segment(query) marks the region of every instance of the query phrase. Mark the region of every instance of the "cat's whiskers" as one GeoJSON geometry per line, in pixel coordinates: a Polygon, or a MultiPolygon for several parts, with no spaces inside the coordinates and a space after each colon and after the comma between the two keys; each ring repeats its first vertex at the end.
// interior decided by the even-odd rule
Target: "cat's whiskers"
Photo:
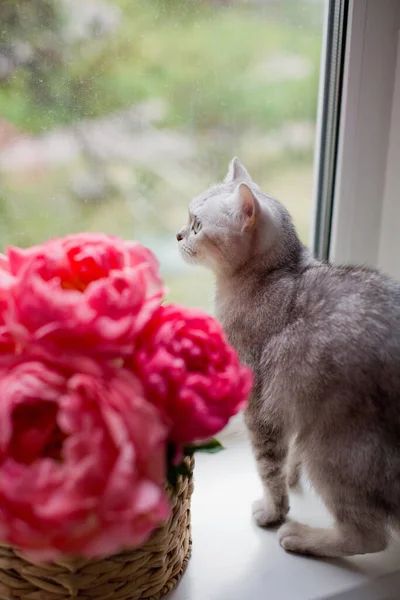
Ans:
{"type": "Polygon", "coordinates": [[[194,252],[189,247],[185,246],[182,247],[182,252],[183,252],[189,256],[192,257],[194,257],[194,252]]]}
{"type": "Polygon", "coordinates": [[[194,264],[196,261],[195,257],[196,255],[194,251],[186,245],[182,245],[180,248],[181,253],[183,254],[186,261],[194,264]]]}

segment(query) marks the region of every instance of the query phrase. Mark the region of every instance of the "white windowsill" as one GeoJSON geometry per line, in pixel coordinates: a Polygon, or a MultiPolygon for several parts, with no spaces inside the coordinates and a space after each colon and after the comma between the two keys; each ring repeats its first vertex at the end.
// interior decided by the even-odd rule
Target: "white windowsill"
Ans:
{"type": "MultiPolygon", "coordinates": [[[[384,553],[339,560],[320,560],[296,556],[285,553],[278,544],[275,531],[260,530],[251,520],[251,502],[260,496],[261,488],[249,446],[243,436],[225,440],[227,450],[216,455],[197,455],[195,475],[195,490],[192,503],[193,553],[186,572],[179,586],[167,598],[171,600],[310,600],[318,599],[357,600],[393,600],[400,597],[400,544],[398,540],[384,553]]],[[[291,494],[291,518],[317,525],[328,525],[329,518],[319,500],[303,482],[302,491],[291,494]]]]}

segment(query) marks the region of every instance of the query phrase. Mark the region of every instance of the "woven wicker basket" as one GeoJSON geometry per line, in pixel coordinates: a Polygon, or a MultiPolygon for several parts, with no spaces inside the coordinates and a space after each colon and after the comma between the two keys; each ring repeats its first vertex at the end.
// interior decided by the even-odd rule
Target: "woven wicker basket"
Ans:
{"type": "Polygon", "coordinates": [[[157,600],[172,589],[179,581],[186,567],[191,551],[190,502],[193,489],[193,459],[191,459],[191,473],[189,477],[179,478],[176,490],[168,489],[172,506],[172,513],[167,522],[154,533],[148,542],[138,549],[121,553],[101,560],[92,561],[76,560],[60,560],[51,564],[37,565],[28,562],[22,555],[12,548],[0,545],[0,600],[65,600],[75,598],[82,600],[157,600]]]}

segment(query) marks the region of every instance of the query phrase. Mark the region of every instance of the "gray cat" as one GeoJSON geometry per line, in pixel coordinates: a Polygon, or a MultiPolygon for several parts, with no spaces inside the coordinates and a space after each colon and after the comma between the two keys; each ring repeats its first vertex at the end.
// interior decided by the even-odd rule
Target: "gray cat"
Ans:
{"type": "Polygon", "coordinates": [[[177,236],[181,253],[187,262],[210,267],[216,276],[216,310],[231,342],[255,374],[255,384],[246,419],[265,495],[253,504],[253,515],[259,525],[265,527],[282,522],[289,511],[288,483],[296,483],[299,471],[298,460],[287,461],[291,441],[296,441],[296,455],[301,461],[311,482],[334,517],[336,525],[331,529],[318,529],[296,522],[283,524],[277,533],[283,549],[306,554],[334,557],[381,551],[387,546],[391,529],[399,525],[400,511],[400,284],[374,270],[360,267],[336,266],[315,260],[299,240],[289,214],[281,204],[261,191],[238,160],[234,158],[225,181],[191,201],[189,223],[177,236]]]}

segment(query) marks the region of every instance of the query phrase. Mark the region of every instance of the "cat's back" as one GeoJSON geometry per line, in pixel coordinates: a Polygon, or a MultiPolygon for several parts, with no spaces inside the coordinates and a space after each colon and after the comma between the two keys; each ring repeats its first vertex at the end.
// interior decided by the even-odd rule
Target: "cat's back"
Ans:
{"type": "Polygon", "coordinates": [[[400,372],[400,284],[375,270],[362,267],[337,267],[326,264],[321,264],[307,270],[299,280],[297,308],[299,320],[302,324],[299,330],[303,335],[307,346],[318,355],[320,359],[328,361],[332,367],[336,366],[342,373],[347,370],[354,375],[356,371],[385,370],[389,377],[400,372]]]}
{"type": "Polygon", "coordinates": [[[389,277],[376,270],[364,267],[342,266],[334,266],[329,264],[321,263],[306,270],[300,280],[298,290],[299,306],[303,307],[309,316],[317,320],[321,319],[325,321],[343,316],[357,322],[364,319],[364,325],[370,325],[376,320],[383,325],[385,322],[394,324],[400,317],[400,284],[389,277]]]}

